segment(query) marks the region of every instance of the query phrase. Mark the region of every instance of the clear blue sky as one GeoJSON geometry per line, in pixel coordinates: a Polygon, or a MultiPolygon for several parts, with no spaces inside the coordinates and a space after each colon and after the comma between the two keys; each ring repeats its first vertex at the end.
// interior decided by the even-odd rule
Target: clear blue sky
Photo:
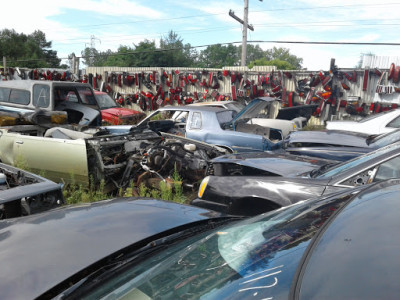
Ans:
{"type": "MultiPolygon", "coordinates": [[[[241,25],[227,14],[232,9],[238,17],[243,18],[243,0],[210,1],[160,0],[143,1],[133,0],[51,0],[37,1],[27,0],[21,1],[7,1],[7,6],[2,8],[2,20],[3,28],[14,29],[19,33],[30,34],[37,28],[44,32],[48,41],[52,41],[53,48],[61,59],[73,52],[79,57],[84,48],[93,42],[97,49],[103,51],[110,49],[114,51],[121,45],[131,46],[146,39],[158,41],[172,29],[187,43],[196,46],[220,43],[242,42],[241,25]]],[[[348,42],[400,43],[400,19],[397,15],[400,8],[400,3],[395,0],[329,1],[303,0],[299,1],[267,0],[249,0],[249,23],[254,26],[255,31],[248,31],[248,40],[269,41],[348,42]]],[[[265,50],[274,46],[288,48],[291,53],[303,59],[303,66],[309,70],[328,70],[331,57],[335,58],[338,68],[354,67],[357,63],[361,53],[371,53],[384,56],[397,56],[400,46],[375,46],[359,45],[355,46],[258,43],[265,50]]]]}

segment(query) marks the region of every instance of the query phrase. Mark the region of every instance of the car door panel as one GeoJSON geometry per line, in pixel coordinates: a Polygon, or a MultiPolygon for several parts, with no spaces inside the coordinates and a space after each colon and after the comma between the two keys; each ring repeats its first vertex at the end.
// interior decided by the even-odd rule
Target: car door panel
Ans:
{"type": "Polygon", "coordinates": [[[2,162],[16,166],[21,165],[26,167],[31,171],[42,175],[57,182],[73,182],[88,185],[88,170],[86,148],[86,144],[84,139],[80,139],[72,140],[33,136],[10,133],[4,133],[0,139],[0,154],[2,162]]]}

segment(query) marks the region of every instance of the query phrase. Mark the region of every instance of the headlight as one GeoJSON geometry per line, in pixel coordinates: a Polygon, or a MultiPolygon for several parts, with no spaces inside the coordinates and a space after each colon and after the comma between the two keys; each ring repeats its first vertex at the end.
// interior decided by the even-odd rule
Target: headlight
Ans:
{"type": "Polygon", "coordinates": [[[207,186],[209,180],[209,176],[208,176],[204,178],[201,183],[199,188],[198,197],[201,198],[202,198],[202,197],[207,186]]]}
{"type": "Polygon", "coordinates": [[[296,124],[293,123],[293,130],[296,130],[296,124]]]}

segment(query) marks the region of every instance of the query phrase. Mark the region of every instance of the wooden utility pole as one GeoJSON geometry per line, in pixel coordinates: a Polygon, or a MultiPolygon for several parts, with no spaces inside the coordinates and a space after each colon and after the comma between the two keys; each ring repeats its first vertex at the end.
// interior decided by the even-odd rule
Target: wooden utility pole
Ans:
{"type": "Polygon", "coordinates": [[[246,66],[247,48],[247,36],[248,18],[248,0],[244,0],[244,8],[243,27],[242,46],[241,67],[242,66],[246,66]]]}
{"type": "Polygon", "coordinates": [[[7,77],[8,73],[7,75],[8,71],[7,73],[6,61],[6,57],[4,55],[3,57],[3,61],[4,75],[6,80],[8,80],[8,75],[7,77]]]}
{"type": "MultiPolygon", "coordinates": [[[[254,30],[253,26],[248,24],[248,16],[249,2],[248,0],[244,0],[244,15],[243,20],[242,20],[236,16],[232,10],[229,11],[229,15],[237,21],[242,24],[243,24],[243,28],[242,33],[243,33],[242,38],[242,51],[241,62],[241,66],[246,66],[247,48],[247,28],[248,28],[253,31],[255,31],[254,30]]],[[[261,1],[263,0],[258,0],[261,1]]]]}

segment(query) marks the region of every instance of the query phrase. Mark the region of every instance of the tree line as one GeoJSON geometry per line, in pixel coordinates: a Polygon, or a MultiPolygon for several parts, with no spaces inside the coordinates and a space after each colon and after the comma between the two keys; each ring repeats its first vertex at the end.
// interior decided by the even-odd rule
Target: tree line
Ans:
{"type": "MultiPolygon", "coordinates": [[[[154,40],[145,40],[131,46],[127,45],[120,45],[116,51],[100,51],[95,48],[86,47],[80,54],[85,65],[90,66],[142,67],[185,67],[208,68],[220,68],[224,66],[239,66],[241,58],[241,46],[216,44],[207,46],[202,50],[198,51],[188,43],[184,43],[183,39],[175,32],[171,31],[161,39],[158,46],[154,40]]],[[[11,67],[44,68],[66,68],[68,65],[61,65],[61,60],[57,55],[57,51],[52,50],[52,42],[47,40],[45,34],[39,29],[28,35],[19,33],[12,29],[3,29],[0,33],[0,57],[7,57],[7,65],[11,67]]],[[[280,69],[286,70],[291,69],[301,69],[303,59],[291,54],[289,49],[272,47],[272,49],[264,50],[258,45],[247,44],[247,58],[249,68],[255,65],[273,65],[280,69]]],[[[79,56],[71,52],[69,59],[74,55],[79,56]]]]}

